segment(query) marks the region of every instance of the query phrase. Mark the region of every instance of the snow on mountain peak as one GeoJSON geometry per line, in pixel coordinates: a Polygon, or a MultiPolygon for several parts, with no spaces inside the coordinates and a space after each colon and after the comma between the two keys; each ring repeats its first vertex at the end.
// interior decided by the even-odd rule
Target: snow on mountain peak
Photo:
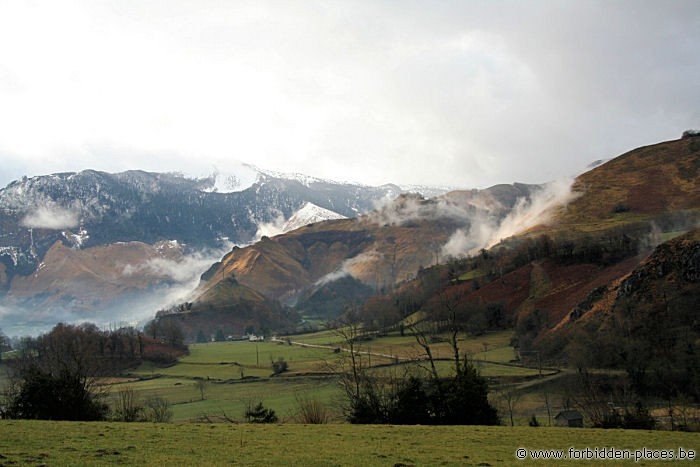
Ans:
{"type": "Polygon", "coordinates": [[[346,217],[333,211],[320,207],[310,202],[308,202],[289,218],[282,227],[282,231],[285,233],[297,229],[306,225],[328,220],[339,219],[345,219],[346,217]]]}

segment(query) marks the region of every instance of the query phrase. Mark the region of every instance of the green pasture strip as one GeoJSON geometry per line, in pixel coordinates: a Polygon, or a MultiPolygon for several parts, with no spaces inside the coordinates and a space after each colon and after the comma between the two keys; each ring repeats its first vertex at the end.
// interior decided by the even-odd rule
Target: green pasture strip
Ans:
{"type": "MultiPolygon", "coordinates": [[[[36,421],[0,421],[0,461],[7,464],[90,465],[119,464],[144,465],[296,465],[303,466],[353,465],[373,466],[414,465],[557,465],[551,462],[518,461],[515,456],[516,448],[555,449],[613,447],[620,449],[676,449],[680,447],[697,451],[700,447],[700,436],[691,433],[551,428],[449,426],[445,427],[411,426],[309,425],[286,424],[282,425],[217,424],[87,423],[36,421]]],[[[575,465],[608,465],[599,461],[576,461],[575,465]]],[[[646,461],[637,465],[668,465],[668,462],[646,461]]],[[[635,465],[633,460],[623,465],[635,465]]]]}

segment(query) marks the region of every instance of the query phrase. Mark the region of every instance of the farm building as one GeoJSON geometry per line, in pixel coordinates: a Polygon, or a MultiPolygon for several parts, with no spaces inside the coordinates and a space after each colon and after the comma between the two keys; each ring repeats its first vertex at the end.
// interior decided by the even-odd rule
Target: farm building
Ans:
{"type": "Polygon", "coordinates": [[[569,427],[583,427],[583,415],[579,412],[575,410],[564,410],[555,416],[555,422],[556,426],[569,427]]]}

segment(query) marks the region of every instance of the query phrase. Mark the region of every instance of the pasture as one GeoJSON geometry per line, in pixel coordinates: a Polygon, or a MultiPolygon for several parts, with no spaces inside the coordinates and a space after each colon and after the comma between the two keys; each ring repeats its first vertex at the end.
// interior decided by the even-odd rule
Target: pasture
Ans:
{"type": "MultiPolygon", "coordinates": [[[[333,373],[338,363],[347,353],[334,351],[343,346],[335,332],[324,331],[316,333],[289,337],[295,345],[289,345],[285,339],[278,342],[219,342],[191,345],[189,355],[182,358],[173,366],[163,368],[147,363],[130,372],[124,379],[112,381],[105,388],[112,399],[120,389],[132,388],[140,401],[152,396],[164,397],[171,403],[175,421],[193,421],[224,415],[241,421],[246,407],[259,401],[272,408],[283,421],[294,421],[300,398],[315,398],[322,402],[328,410],[332,420],[342,421],[342,391],[333,373]],[[273,377],[272,362],[282,357],[288,364],[288,371],[273,377]],[[198,387],[197,380],[205,380],[203,395],[198,387]]],[[[510,332],[498,332],[476,337],[464,337],[459,345],[473,356],[476,365],[485,377],[509,380],[535,377],[539,370],[510,364],[515,357],[513,349],[509,347],[510,332]]],[[[412,336],[401,336],[396,333],[357,343],[357,348],[363,352],[363,363],[377,368],[371,371],[386,375],[400,376],[424,371],[425,364],[405,361],[419,356],[421,352],[412,336]],[[398,363],[385,355],[393,355],[401,359],[398,363]]],[[[447,342],[436,342],[433,349],[438,358],[449,358],[451,354],[447,342]]],[[[439,360],[436,365],[440,374],[447,375],[452,371],[450,360],[439,360]]]]}
{"type": "MultiPolygon", "coordinates": [[[[644,447],[651,449],[676,449],[680,447],[697,451],[700,447],[700,436],[688,433],[550,428],[448,426],[444,427],[351,425],[287,425],[214,424],[90,423],[35,421],[0,421],[0,462],[7,464],[88,465],[121,464],[160,465],[302,465],[306,466],[351,465],[381,466],[408,465],[552,465],[552,462],[518,461],[515,456],[516,448],[557,449],[607,447],[635,450],[644,447]]],[[[643,461],[636,465],[668,465],[668,462],[643,461]]],[[[575,465],[601,465],[601,461],[577,461],[575,465]]],[[[624,463],[634,465],[634,460],[624,463]]]]}

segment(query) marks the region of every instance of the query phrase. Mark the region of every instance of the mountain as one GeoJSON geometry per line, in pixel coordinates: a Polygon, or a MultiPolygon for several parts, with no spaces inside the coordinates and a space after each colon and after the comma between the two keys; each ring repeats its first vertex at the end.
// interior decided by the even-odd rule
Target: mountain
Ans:
{"type": "Polygon", "coordinates": [[[342,315],[350,307],[356,307],[360,306],[375,293],[372,288],[349,275],[346,275],[335,280],[318,284],[307,291],[299,298],[294,308],[300,315],[311,318],[326,320],[334,319],[342,315]]]}
{"type": "Polygon", "coordinates": [[[418,195],[403,195],[371,212],[355,219],[343,219],[320,222],[271,238],[265,237],[259,242],[244,248],[235,248],[205,275],[198,291],[200,295],[225,277],[232,275],[241,283],[258,291],[270,298],[293,304],[298,296],[319,283],[349,275],[378,291],[393,288],[395,284],[414,276],[418,270],[436,263],[444,254],[443,248],[457,231],[468,229],[474,221],[483,222],[497,221],[508,215],[520,200],[528,199],[542,189],[538,186],[517,184],[513,185],[501,185],[484,190],[450,192],[438,198],[426,199],[418,195]]]}
{"type": "Polygon", "coordinates": [[[87,170],[79,173],[64,173],[22,179],[11,183],[0,191],[0,225],[3,233],[0,239],[0,248],[13,248],[17,261],[23,265],[29,263],[30,269],[56,241],[73,242],[75,246],[88,247],[118,242],[139,241],[151,244],[163,240],[175,240],[193,246],[216,246],[225,238],[235,243],[244,243],[253,239],[261,223],[272,222],[281,217],[286,220],[308,202],[348,217],[370,210],[380,199],[396,197],[402,191],[396,186],[371,187],[333,183],[314,179],[303,184],[299,180],[276,178],[260,173],[252,185],[240,191],[221,193],[212,190],[214,181],[210,178],[190,179],[180,175],[131,171],[115,174],[87,170]]]}
{"type": "Polygon", "coordinates": [[[590,366],[622,367],[643,373],[651,368],[700,367],[693,356],[700,354],[697,347],[700,292],[697,286],[700,267],[700,246],[697,227],[700,223],[700,137],[686,137],[681,139],[638,148],[596,167],[575,180],[568,203],[555,205],[541,211],[546,223],[537,223],[476,254],[425,269],[412,280],[399,284],[392,293],[373,297],[364,304],[360,313],[368,324],[394,322],[415,313],[418,319],[438,319],[445,307],[457,311],[467,330],[478,333],[490,329],[513,328],[516,336],[514,343],[524,355],[534,352],[545,358],[590,366]],[[667,348],[669,356],[659,355],[667,348]]]}
{"type": "Polygon", "coordinates": [[[637,148],[600,165],[578,177],[571,190],[583,195],[570,202],[558,213],[556,221],[561,230],[578,231],[593,231],[657,218],[664,223],[663,216],[670,217],[689,210],[697,212],[700,208],[700,190],[697,183],[700,178],[699,137],[688,137],[637,148]]]}
{"type": "Polygon", "coordinates": [[[304,226],[328,220],[343,219],[346,217],[333,211],[320,207],[308,201],[302,208],[297,211],[286,221],[282,227],[282,233],[290,232],[304,226]]]}
{"type": "Polygon", "coordinates": [[[159,301],[151,299],[156,290],[183,291],[234,244],[243,244],[256,240],[266,224],[306,225],[319,219],[349,217],[371,210],[378,203],[396,196],[403,190],[393,184],[376,187],[342,183],[295,175],[272,174],[247,166],[233,165],[228,173],[218,172],[209,177],[189,178],[180,174],[131,171],[113,174],[91,170],[74,173],[60,173],[17,180],[0,190],[0,308],[13,311],[1,314],[0,325],[9,330],[14,328],[9,316],[23,316],[21,333],[31,329],[32,315],[42,315],[41,320],[54,314],[68,320],[90,316],[96,310],[112,310],[112,317],[101,314],[107,322],[134,315],[112,307],[122,298],[137,304],[142,318],[175,298],[169,293],[159,301]],[[178,242],[179,258],[159,258],[157,248],[163,242],[178,242]],[[168,270],[160,275],[144,264],[153,265],[158,258],[169,261],[168,270]]]}
{"type": "Polygon", "coordinates": [[[189,340],[195,340],[198,335],[212,336],[220,332],[230,335],[240,336],[247,330],[266,335],[272,330],[279,331],[290,331],[296,328],[299,318],[295,312],[283,307],[276,301],[268,299],[258,292],[237,282],[234,277],[229,276],[212,287],[196,300],[158,313],[156,318],[158,322],[173,321],[177,323],[189,340]]]}

